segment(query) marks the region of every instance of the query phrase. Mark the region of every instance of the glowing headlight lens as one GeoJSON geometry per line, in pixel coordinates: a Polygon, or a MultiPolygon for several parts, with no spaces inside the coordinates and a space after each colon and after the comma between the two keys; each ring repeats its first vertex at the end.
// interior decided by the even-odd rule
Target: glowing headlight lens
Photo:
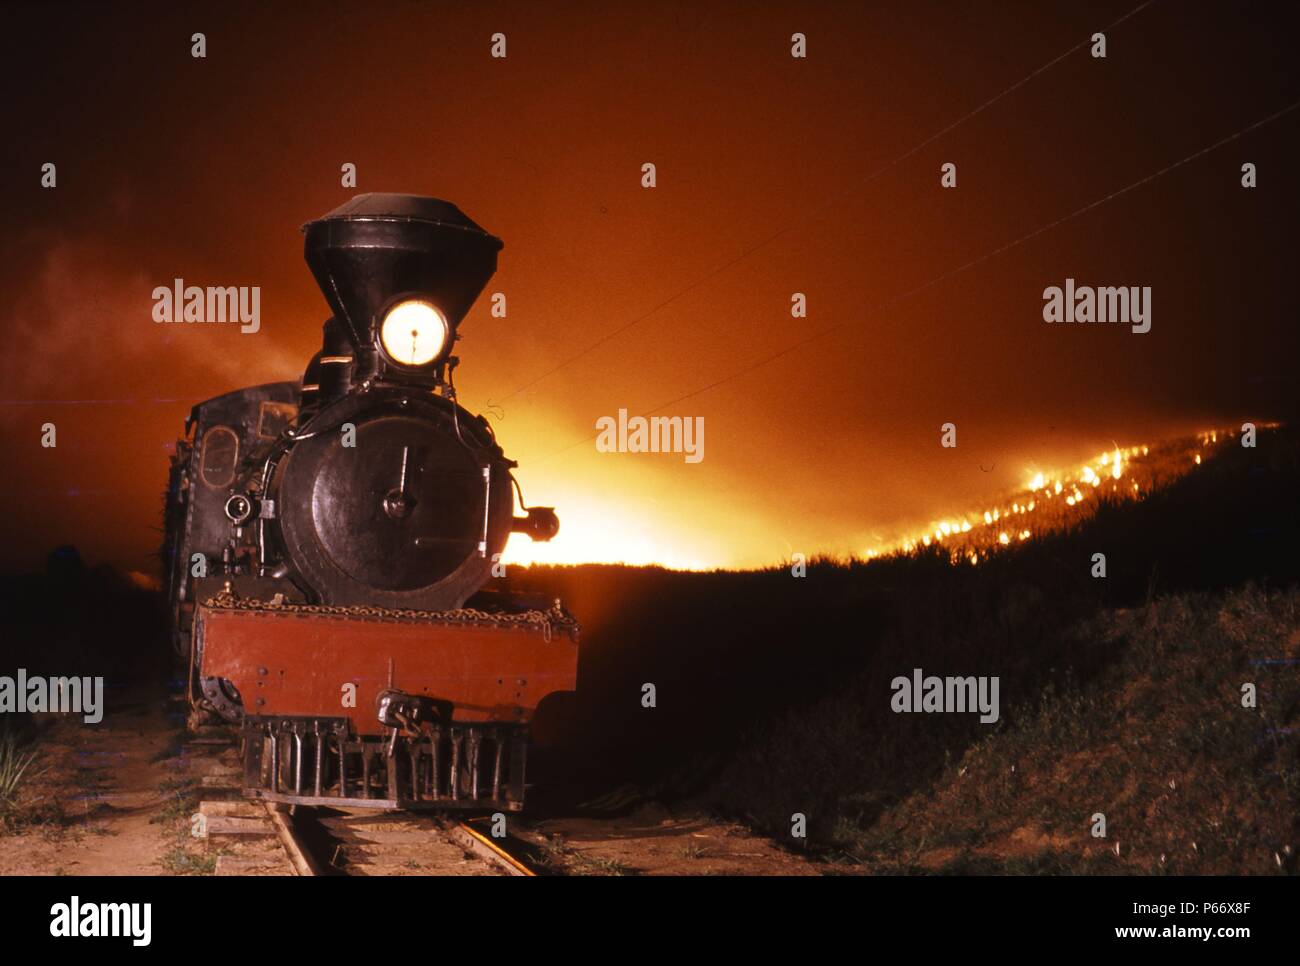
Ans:
{"type": "Polygon", "coordinates": [[[436,358],[443,349],[448,337],[448,326],[446,320],[435,306],[429,301],[412,299],[398,303],[384,316],[380,334],[384,349],[390,358],[403,365],[416,366],[427,364],[436,358]]]}

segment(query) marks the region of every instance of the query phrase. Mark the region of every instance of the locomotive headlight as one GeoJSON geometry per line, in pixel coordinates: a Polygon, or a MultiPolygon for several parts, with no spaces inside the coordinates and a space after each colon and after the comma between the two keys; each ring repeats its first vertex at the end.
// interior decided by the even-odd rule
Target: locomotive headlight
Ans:
{"type": "Polygon", "coordinates": [[[402,365],[417,366],[428,364],[440,355],[448,340],[449,328],[444,316],[431,302],[421,299],[408,299],[397,304],[386,313],[381,325],[380,335],[384,350],[390,358],[402,365]]]}

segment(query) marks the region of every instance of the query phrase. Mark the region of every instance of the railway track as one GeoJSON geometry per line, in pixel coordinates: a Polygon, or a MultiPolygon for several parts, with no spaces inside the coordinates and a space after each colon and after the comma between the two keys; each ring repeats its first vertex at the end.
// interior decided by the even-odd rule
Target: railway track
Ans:
{"type": "MultiPolygon", "coordinates": [[[[537,845],[511,833],[502,838],[493,837],[491,817],[460,818],[425,812],[278,805],[248,801],[239,796],[240,772],[229,763],[201,782],[212,797],[199,806],[213,835],[272,834],[277,838],[294,873],[305,876],[513,875],[528,876],[555,874],[541,859],[537,845]]],[[[187,741],[187,753],[196,759],[214,762],[221,753],[231,754],[238,744],[224,733],[187,741]]],[[[512,814],[507,820],[515,825],[521,820],[512,814]]]]}
{"type": "Polygon", "coordinates": [[[268,808],[280,840],[298,875],[388,876],[437,875],[499,875],[534,876],[540,873],[530,845],[516,837],[494,838],[490,833],[490,819],[458,819],[417,812],[376,812],[371,810],[297,807],[290,812],[268,808]]]}

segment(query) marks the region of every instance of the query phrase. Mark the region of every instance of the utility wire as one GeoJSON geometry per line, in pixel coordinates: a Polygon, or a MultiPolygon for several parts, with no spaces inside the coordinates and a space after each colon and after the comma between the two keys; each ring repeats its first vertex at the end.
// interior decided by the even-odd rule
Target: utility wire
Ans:
{"type": "MultiPolygon", "coordinates": [[[[866,317],[905,300],[1012,249],[1046,232],[1157,179],[1300,108],[1300,99],[1273,113],[1126,186],[1112,192],[904,292],[894,296],[866,309],[866,317]]],[[[843,329],[847,323],[841,322],[826,327],[712,382],[663,403],[643,414],[651,415],[676,404],[703,394],[765,366],[803,347],[843,329]]],[[[597,438],[596,433],[537,460],[528,461],[534,466],[597,438]]]]}
{"type": "MultiPolygon", "coordinates": [[[[526,391],[643,322],[706,283],[796,228],[792,223],[778,230],[657,304],[649,310],[603,336],[516,389],[500,400],[488,402],[496,406],[526,391]]],[[[1092,42],[1090,37],[1073,46],[925,139],[865,177],[845,188],[805,214],[802,220],[806,221],[841,201],[845,196],[864,187],[934,142],[984,111],[1092,42]]],[[[1151,5],[1156,0],[1146,0],[1104,28],[1102,32],[1110,31],[1151,5]]]]}

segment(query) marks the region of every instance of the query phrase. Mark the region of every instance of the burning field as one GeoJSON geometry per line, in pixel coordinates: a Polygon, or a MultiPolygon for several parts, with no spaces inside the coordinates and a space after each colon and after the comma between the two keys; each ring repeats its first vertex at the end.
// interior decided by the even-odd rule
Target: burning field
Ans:
{"type": "MultiPolygon", "coordinates": [[[[1046,534],[1067,530],[1088,519],[1101,503],[1113,504],[1139,500],[1175,481],[1213,457],[1220,447],[1235,443],[1241,430],[1227,429],[1206,431],[1191,438],[1170,440],[1154,445],[1115,446],[1074,469],[1035,473],[1024,488],[1006,495],[990,508],[933,521],[925,531],[904,536],[888,549],[870,548],[862,555],[868,560],[892,553],[911,553],[921,548],[940,547],[949,552],[950,561],[975,564],[1004,547],[1031,539],[1035,533],[1046,534]]],[[[1253,441],[1259,429],[1278,429],[1275,423],[1256,428],[1253,423],[1245,430],[1253,441]]]]}

